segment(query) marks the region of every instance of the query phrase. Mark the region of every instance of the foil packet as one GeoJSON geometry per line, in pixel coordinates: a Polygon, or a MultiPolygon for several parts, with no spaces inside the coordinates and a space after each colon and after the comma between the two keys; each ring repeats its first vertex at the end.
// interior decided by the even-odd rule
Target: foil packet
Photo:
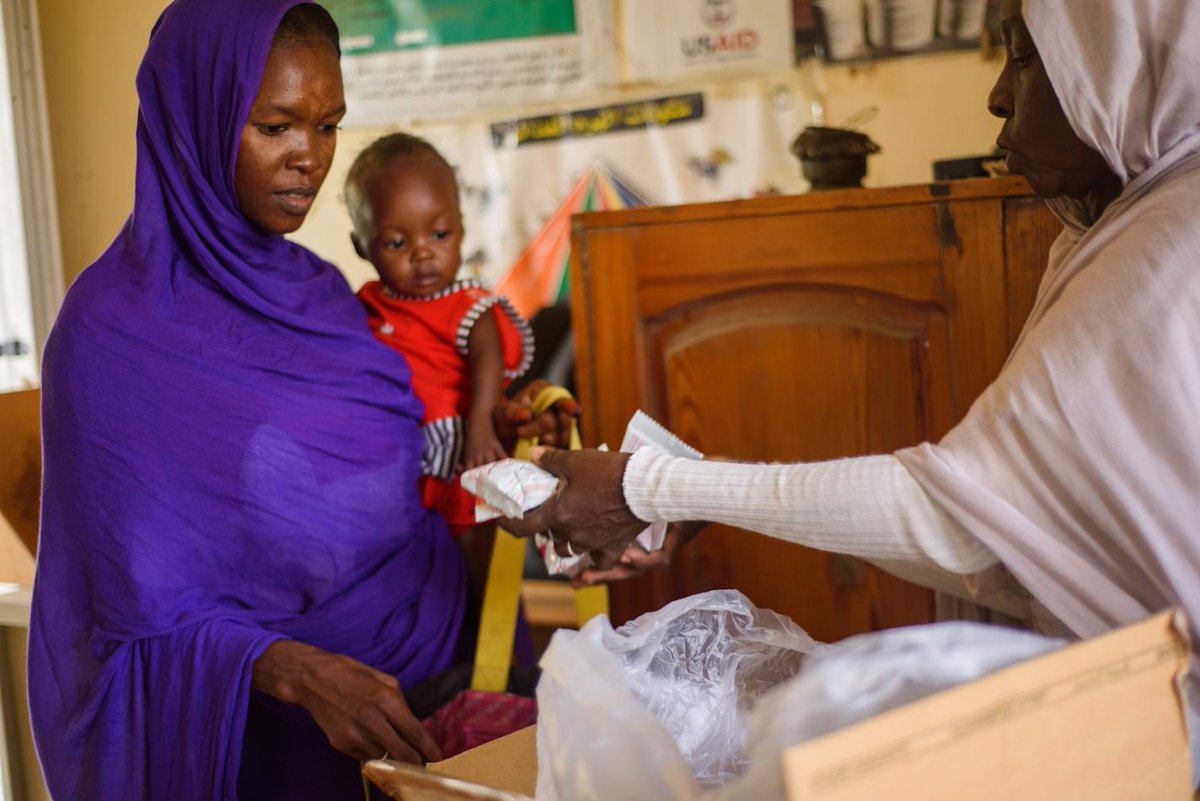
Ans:
{"type": "Polygon", "coordinates": [[[463,472],[460,479],[461,486],[476,496],[475,516],[477,522],[485,522],[501,517],[521,519],[526,511],[531,511],[543,503],[553,494],[559,483],[559,479],[530,462],[509,458],[483,465],[463,472]]]}

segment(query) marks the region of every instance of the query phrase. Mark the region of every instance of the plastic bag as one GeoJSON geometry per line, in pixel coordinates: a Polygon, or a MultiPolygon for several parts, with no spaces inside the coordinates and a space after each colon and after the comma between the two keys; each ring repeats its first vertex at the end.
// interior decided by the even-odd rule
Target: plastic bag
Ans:
{"type": "Polygon", "coordinates": [[[724,589],[682,599],[614,630],[606,617],[595,618],[579,632],[558,631],[541,662],[543,673],[539,686],[538,799],[682,799],[698,797],[703,787],[722,785],[745,770],[745,714],[764,692],[795,676],[805,655],[822,647],[787,618],[755,607],[740,593],[724,589]]]}
{"type": "Polygon", "coordinates": [[[979,624],[951,623],[906,628],[855,637],[833,646],[819,645],[787,618],[754,607],[739,592],[724,590],[683,599],[613,630],[605,617],[594,619],[581,632],[558,631],[541,662],[543,673],[538,688],[538,801],[598,801],[612,798],[663,801],[758,801],[784,798],[780,754],[785,748],[1061,646],[1061,642],[1022,632],[979,624]]]}

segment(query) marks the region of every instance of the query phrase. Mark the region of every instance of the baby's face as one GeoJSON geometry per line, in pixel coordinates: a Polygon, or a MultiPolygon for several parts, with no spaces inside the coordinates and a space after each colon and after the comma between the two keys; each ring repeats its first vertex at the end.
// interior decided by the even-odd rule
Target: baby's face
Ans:
{"type": "Polygon", "coordinates": [[[401,159],[388,165],[372,182],[368,194],[375,222],[374,236],[365,245],[366,255],[375,267],[383,283],[398,294],[424,297],[435,294],[453,282],[460,266],[463,229],[454,174],[445,165],[432,158],[401,159]]]}

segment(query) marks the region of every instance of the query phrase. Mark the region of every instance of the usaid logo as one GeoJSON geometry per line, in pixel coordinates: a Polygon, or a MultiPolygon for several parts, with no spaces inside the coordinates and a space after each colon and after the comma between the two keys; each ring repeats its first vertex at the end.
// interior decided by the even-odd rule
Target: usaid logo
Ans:
{"type": "Polygon", "coordinates": [[[728,27],[732,23],[735,13],[735,5],[734,0],[702,0],[700,6],[700,15],[703,22],[710,28],[718,30],[728,27]]]}
{"type": "Polygon", "coordinates": [[[735,0],[700,0],[700,17],[710,31],[695,36],[685,37],[680,40],[681,51],[687,61],[719,61],[754,56],[758,50],[761,41],[758,32],[752,28],[737,30],[732,29],[736,11],[735,0]]]}

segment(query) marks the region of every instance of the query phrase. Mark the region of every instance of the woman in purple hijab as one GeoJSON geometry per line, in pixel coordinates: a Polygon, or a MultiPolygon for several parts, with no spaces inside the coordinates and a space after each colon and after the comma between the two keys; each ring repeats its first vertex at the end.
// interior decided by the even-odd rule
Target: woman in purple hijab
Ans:
{"type": "Polygon", "coordinates": [[[300,226],[329,168],[344,106],[335,27],[323,8],[297,0],[176,0],[160,17],[138,75],[137,173],[134,212],[109,250],[72,285],[46,349],[43,396],[45,484],[29,658],[30,696],[35,738],[50,790],[59,799],[361,798],[357,758],[433,758],[437,752],[409,711],[399,690],[450,666],[463,615],[464,573],[460,554],[440,519],[422,508],[417,491],[422,413],[402,357],[375,341],[357,301],[336,268],[281,236],[300,226]]]}

